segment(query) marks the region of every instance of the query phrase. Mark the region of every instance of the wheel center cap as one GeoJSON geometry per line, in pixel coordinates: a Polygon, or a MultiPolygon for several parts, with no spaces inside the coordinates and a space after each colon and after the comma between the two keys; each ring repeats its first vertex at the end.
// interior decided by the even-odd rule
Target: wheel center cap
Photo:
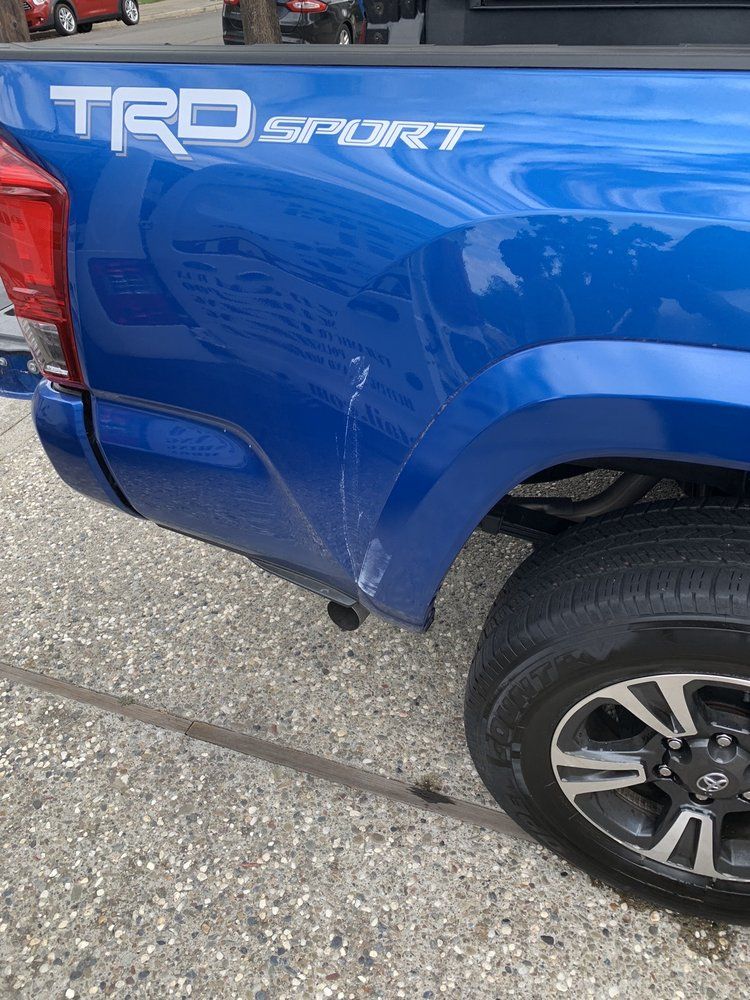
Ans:
{"type": "Polygon", "coordinates": [[[704,794],[713,795],[722,792],[728,787],[730,780],[727,775],[721,772],[710,772],[703,775],[697,779],[696,784],[697,788],[704,794]]]}

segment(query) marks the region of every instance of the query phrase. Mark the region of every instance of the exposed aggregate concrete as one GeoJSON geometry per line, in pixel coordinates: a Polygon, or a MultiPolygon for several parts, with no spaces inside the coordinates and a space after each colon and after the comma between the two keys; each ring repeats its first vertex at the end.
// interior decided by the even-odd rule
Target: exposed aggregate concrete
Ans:
{"type": "MultiPolygon", "coordinates": [[[[539,997],[720,998],[746,996],[750,932],[672,917],[594,884],[543,849],[412,810],[3,682],[0,699],[0,997],[168,996],[280,998],[291,997],[539,997]]],[[[321,601],[271,577],[241,558],[109,511],[74,494],[57,479],[15,405],[0,403],[1,659],[61,678],[240,730],[490,805],[467,756],[461,722],[463,683],[483,619],[503,582],[527,549],[519,542],[476,535],[459,558],[440,595],[436,624],[426,636],[412,636],[371,618],[357,634],[340,634],[329,624],[321,601]]]]}
{"type": "Polygon", "coordinates": [[[750,933],[684,920],[621,899],[536,846],[506,839],[250,760],[167,733],[4,683],[0,688],[0,847],[4,861],[0,877],[0,995],[27,997],[145,996],[286,998],[544,997],[566,993],[577,998],[651,997],[680,1000],[745,996],[750,933]]]}

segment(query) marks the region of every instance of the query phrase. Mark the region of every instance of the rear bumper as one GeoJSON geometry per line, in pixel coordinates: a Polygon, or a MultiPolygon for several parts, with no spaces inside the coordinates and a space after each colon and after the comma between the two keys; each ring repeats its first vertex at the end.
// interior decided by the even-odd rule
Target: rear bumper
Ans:
{"type": "Polygon", "coordinates": [[[27,399],[31,397],[39,381],[38,375],[30,373],[27,366],[29,354],[16,352],[12,353],[3,352],[0,344],[0,397],[27,399]]]}
{"type": "MultiPolygon", "coordinates": [[[[14,314],[13,307],[8,304],[0,308],[0,397],[31,398],[40,380],[33,365],[29,367],[32,361],[31,355],[14,314]]],[[[4,293],[0,285],[0,300],[4,293]]]]}
{"type": "Polygon", "coordinates": [[[33,416],[38,434],[46,454],[59,476],[73,489],[97,501],[129,514],[138,516],[113,483],[88,431],[90,424],[86,411],[88,404],[80,394],[59,391],[46,381],[42,381],[36,390],[33,401],[33,416]]]}
{"type": "Polygon", "coordinates": [[[30,32],[47,30],[51,30],[54,26],[52,10],[52,4],[50,3],[40,6],[35,6],[29,1],[29,5],[28,10],[24,4],[24,11],[28,28],[30,32]]]}

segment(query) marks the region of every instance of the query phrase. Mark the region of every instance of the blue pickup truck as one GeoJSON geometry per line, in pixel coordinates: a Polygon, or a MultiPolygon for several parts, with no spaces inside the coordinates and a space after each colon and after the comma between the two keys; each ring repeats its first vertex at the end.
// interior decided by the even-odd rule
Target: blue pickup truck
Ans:
{"type": "Polygon", "coordinates": [[[613,39],[554,45],[554,24],[530,44],[442,46],[451,14],[461,14],[460,41],[484,15],[483,42],[504,11],[461,0],[428,0],[419,46],[113,49],[35,45],[0,47],[0,274],[26,342],[2,353],[0,389],[31,394],[35,423],[48,458],[70,487],[127,515],[230,549],[322,596],[336,625],[356,629],[371,612],[407,629],[427,630],[440,582],[476,529],[525,538],[534,548],[491,609],[467,682],[465,730],[477,769],[496,801],[541,842],[599,878],[680,910],[736,921],[750,920],[750,185],[750,34],[747,11],[731,10],[737,46],[727,46],[721,17],[687,18],[643,44],[643,10],[613,39]],[[567,480],[596,470],[591,497],[565,490],[567,480]],[[675,499],[647,502],[659,482],[670,481],[675,499]]]}

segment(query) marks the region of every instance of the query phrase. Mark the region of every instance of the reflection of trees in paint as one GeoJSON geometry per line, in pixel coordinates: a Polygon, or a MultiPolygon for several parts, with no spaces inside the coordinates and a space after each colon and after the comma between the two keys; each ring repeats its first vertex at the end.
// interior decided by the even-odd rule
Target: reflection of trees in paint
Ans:
{"type": "Polygon", "coordinates": [[[439,407],[483,367],[524,346],[555,339],[614,337],[744,345],[748,331],[747,287],[748,233],[722,225],[690,229],[690,220],[616,219],[552,215],[485,222],[448,233],[398,261],[398,248],[418,244],[425,221],[415,216],[382,217],[378,200],[359,199],[354,211],[341,187],[316,181],[315,198],[291,186],[283,175],[229,177],[226,165],[190,173],[154,164],[145,190],[141,221],[143,244],[149,266],[161,282],[192,343],[210,360],[236,365],[254,385],[273,375],[297,394],[339,414],[348,410],[347,370],[353,356],[371,362],[369,381],[356,405],[362,419],[395,444],[413,441],[439,407]],[[163,234],[170,233],[172,253],[164,254],[163,234]]]}
{"type": "Polygon", "coordinates": [[[483,224],[451,235],[427,247],[409,263],[412,293],[418,324],[427,354],[435,359],[433,381],[446,393],[453,391],[481,368],[519,348],[554,340],[614,337],[746,347],[750,333],[750,232],[727,226],[703,226],[685,233],[688,223],[672,220],[670,228],[636,222],[620,226],[606,219],[550,216],[483,224]]]}
{"type": "Polygon", "coordinates": [[[498,250],[503,262],[516,279],[514,287],[498,276],[481,299],[483,314],[503,317],[506,331],[513,339],[528,342],[571,337],[608,337],[668,339],[663,324],[682,313],[687,338],[696,320],[710,343],[750,331],[750,295],[743,304],[726,293],[750,290],[750,233],[725,226],[705,226],[678,237],[649,225],[633,224],[620,228],[605,220],[551,217],[531,220],[512,238],[499,241],[498,250]]]}

